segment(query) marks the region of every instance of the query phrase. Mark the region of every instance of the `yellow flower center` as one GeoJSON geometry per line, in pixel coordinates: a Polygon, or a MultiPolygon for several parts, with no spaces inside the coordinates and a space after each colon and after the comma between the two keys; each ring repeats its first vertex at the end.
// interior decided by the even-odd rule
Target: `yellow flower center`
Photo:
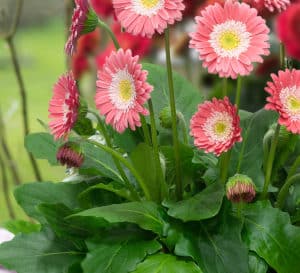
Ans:
{"type": "Polygon", "coordinates": [[[221,48],[225,50],[232,50],[237,48],[240,44],[240,39],[236,33],[232,31],[225,31],[220,35],[219,39],[219,43],[221,48]]]}
{"type": "Polygon", "coordinates": [[[121,80],[119,84],[119,92],[120,98],[121,98],[123,102],[127,102],[132,98],[133,92],[131,82],[128,80],[121,80]]]}
{"type": "Polygon", "coordinates": [[[288,108],[293,112],[300,112],[300,99],[294,96],[289,96],[291,97],[288,97],[287,102],[288,104],[288,108]]]}
{"type": "Polygon", "coordinates": [[[149,9],[154,8],[159,2],[159,0],[141,0],[142,5],[146,8],[149,9]]]}
{"type": "Polygon", "coordinates": [[[217,135],[223,135],[227,128],[226,124],[225,124],[222,122],[217,122],[214,126],[214,130],[217,135]]]}

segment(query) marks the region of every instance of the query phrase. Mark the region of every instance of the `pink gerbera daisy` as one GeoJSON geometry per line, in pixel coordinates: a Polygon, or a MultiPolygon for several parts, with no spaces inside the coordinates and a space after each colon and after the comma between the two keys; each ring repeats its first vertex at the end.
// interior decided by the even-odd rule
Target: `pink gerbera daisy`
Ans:
{"type": "Polygon", "coordinates": [[[65,46],[65,50],[68,55],[72,55],[75,51],[77,41],[84,28],[84,25],[88,17],[89,7],[88,0],[75,0],[76,7],[75,8],[73,13],[71,26],[70,29],[70,35],[67,42],[65,46]]]}
{"type": "Polygon", "coordinates": [[[222,153],[228,151],[236,142],[240,142],[242,139],[241,135],[240,120],[238,115],[236,106],[232,105],[227,97],[223,98],[225,99],[219,100],[215,98],[211,101],[207,101],[198,106],[198,112],[191,118],[191,134],[194,138],[194,143],[197,148],[205,150],[206,153],[212,152],[218,156],[222,153]]]}
{"type": "Polygon", "coordinates": [[[177,21],[180,21],[182,18],[182,12],[185,7],[182,0],[113,0],[113,3],[115,10],[116,15],[122,26],[128,32],[134,35],[138,35],[145,36],[151,38],[156,31],[161,34],[167,28],[168,24],[173,24],[177,21]]]}
{"type": "Polygon", "coordinates": [[[68,73],[60,77],[58,81],[55,85],[53,89],[53,96],[49,104],[49,118],[52,120],[49,122],[49,126],[53,135],[54,135],[55,139],[63,138],[67,138],[68,134],[74,125],[77,120],[78,112],[80,104],[79,101],[79,93],[72,73],[68,73]]]}
{"type": "Polygon", "coordinates": [[[279,13],[280,12],[286,9],[289,4],[290,6],[290,0],[254,0],[255,2],[259,4],[262,3],[270,12],[274,12],[276,9],[279,13]]]}
{"type": "Polygon", "coordinates": [[[111,125],[121,134],[128,126],[134,131],[136,126],[141,126],[140,118],[139,114],[148,115],[148,110],[142,106],[150,97],[153,87],[146,82],[147,76],[147,71],[143,70],[141,64],[138,63],[139,57],[137,56],[132,56],[131,50],[125,50],[121,49],[116,52],[112,52],[110,56],[107,58],[102,70],[98,72],[97,90],[95,98],[96,106],[99,110],[101,114],[106,116],[106,122],[111,125]]]}
{"type": "Polygon", "coordinates": [[[267,83],[267,87],[265,89],[271,96],[267,98],[268,103],[266,104],[265,108],[269,110],[274,110],[278,112],[280,116],[279,119],[279,124],[286,126],[287,130],[291,131],[292,133],[296,133],[300,134],[300,70],[290,70],[286,69],[285,71],[279,71],[278,75],[272,74],[271,76],[273,81],[267,83]]]}
{"type": "Polygon", "coordinates": [[[263,62],[261,55],[268,55],[270,46],[268,42],[268,36],[269,30],[263,18],[257,15],[257,10],[244,3],[226,1],[224,7],[217,3],[209,6],[201,12],[201,16],[196,17],[196,21],[197,25],[196,32],[190,34],[191,38],[190,47],[196,49],[199,53],[200,60],[203,60],[203,66],[207,68],[209,73],[219,74],[220,77],[230,77],[235,79],[239,75],[248,75],[253,69],[253,62],[263,62]]]}

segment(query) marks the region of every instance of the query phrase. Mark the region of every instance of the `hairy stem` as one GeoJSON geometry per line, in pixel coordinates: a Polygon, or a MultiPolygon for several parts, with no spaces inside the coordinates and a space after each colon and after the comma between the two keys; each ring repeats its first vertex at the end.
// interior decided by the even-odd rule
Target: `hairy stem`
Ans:
{"type": "Polygon", "coordinates": [[[169,92],[170,100],[170,104],[172,120],[173,145],[174,147],[175,164],[176,176],[175,174],[176,184],[176,195],[178,200],[181,200],[183,195],[182,177],[181,170],[180,154],[179,145],[179,140],[177,126],[177,114],[175,102],[175,95],[173,77],[172,65],[171,61],[170,46],[170,32],[168,27],[165,32],[165,46],[167,66],[168,78],[169,92]]]}
{"type": "Polygon", "coordinates": [[[113,42],[116,49],[118,50],[120,47],[120,45],[116,37],[110,28],[104,21],[100,20],[98,20],[98,25],[105,30],[110,37],[113,42]]]}
{"type": "Polygon", "coordinates": [[[152,145],[151,140],[151,139],[147,123],[145,117],[143,115],[139,116],[141,117],[142,129],[143,129],[144,139],[146,144],[150,146],[152,145]]]}
{"type": "Polygon", "coordinates": [[[153,106],[151,98],[148,102],[150,114],[151,124],[152,139],[154,154],[155,163],[156,169],[160,183],[161,187],[161,196],[162,200],[166,197],[168,196],[168,190],[166,182],[164,176],[160,160],[159,151],[158,141],[157,136],[157,131],[156,127],[154,111],[153,106]]]}
{"type": "Polygon", "coordinates": [[[242,86],[242,78],[240,75],[237,80],[237,87],[236,94],[235,103],[237,107],[237,109],[239,109],[241,96],[242,86]]]}

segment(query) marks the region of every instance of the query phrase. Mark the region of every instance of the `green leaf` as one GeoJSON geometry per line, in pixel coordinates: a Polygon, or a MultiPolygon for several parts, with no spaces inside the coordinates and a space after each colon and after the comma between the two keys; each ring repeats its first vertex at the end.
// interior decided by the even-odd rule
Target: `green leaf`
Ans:
{"type": "Polygon", "coordinates": [[[133,165],[145,182],[146,185],[149,190],[150,193],[152,198],[157,201],[160,200],[161,194],[161,188],[158,177],[157,176],[156,166],[154,158],[154,153],[152,148],[146,144],[145,143],[141,143],[134,149],[130,155],[130,158],[133,164],[133,165]]]}
{"type": "Polygon", "coordinates": [[[61,183],[44,182],[40,183],[36,183],[24,184],[20,186],[16,189],[14,193],[16,199],[18,203],[29,216],[43,223],[45,220],[41,213],[36,209],[39,204],[46,203],[51,204],[62,203],[66,206],[72,209],[79,207],[77,197],[82,191],[86,189],[87,185],[86,183],[61,183]]]}
{"type": "Polygon", "coordinates": [[[25,137],[25,146],[28,152],[29,152],[37,159],[46,159],[52,165],[57,165],[56,153],[58,148],[59,148],[60,144],[59,142],[55,142],[53,137],[51,134],[45,133],[32,133],[34,134],[30,134],[25,137]]]}
{"type": "Polygon", "coordinates": [[[262,201],[247,206],[244,210],[245,216],[245,238],[251,250],[255,252],[261,257],[273,268],[279,273],[298,273],[300,266],[300,227],[298,227],[291,225],[290,218],[288,214],[272,207],[268,201],[262,201]]]}
{"type": "Polygon", "coordinates": [[[94,243],[88,243],[89,252],[85,260],[83,261],[82,266],[85,272],[94,273],[124,273],[131,272],[136,269],[136,266],[148,256],[158,251],[162,246],[156,241],[134,240],[127,240],[125,241],[110,242],[94,243]]]}
{"type": "Polygon", "coordinates": [[[144,142],[143,137],[139,132],[139,130],[131,131],[133,130],[128,129],[126,131],[121,134],[120,134],[115,131],[113,131],[114,144],[118,147],[122,149],[127,152],[132,152],[140,142],[144,142]]]}
{"type": "Polygon", "coordinates": [[[221,220],[215,221],[214,225],[211,223],[198,223],[191,227],[192,229],[185,228],[185,232],[178,241],[175,248],[175,254],[193,258],[200,266],[205,273],[249,273],[248,260],[248,251],[246,247],[243,243],[240,236],[242,227],[242,223],[227,213],[223,213],[221,220]]]}
{"type": "Polygon", "coordinates": [[[184,222],[191,221],[198,221],[211,218],[217,215],[221,207],[224,194],[224,186],[219,183],[215,183],[210,185],[201,192],[190,198],[176,203],[174,203],[168,206],[169,207],[168,214],[173,217],[179,219],[183,220],[184,222]]]}
{"type": "Polygon", "coordinates": [[[126,189],[124,184],[121,184],[117,182],[111,182],[107,184],[101,183],[98,184],[90,187],[80,194],[79,198],[82,199],[84,199],[91,191],[98,190],[102,190],[114,193],[114,194],[128,200],[133,201],[132,198],[130,191],[127,189],[126,189]]]}
{"type": "Polygon", "coordinates": [[[84,117],[79,117],[81,118],[78,118],[75,124],[72,129],[78,134],[82,136],[90,136],[95,134],[95,130],[93,127],[92,121],[88,118],[84,117]]]}
{"type": "Polygon", "coordinates": [[[268,269],[268,266],[265,261],[254,253],[252,252],[250,252],[249,255],[249,263],[250,273],[266,273],[268,269]]]}
{"type": "MultiPolygon", "coordinates": [[[[191,83],[182,76],[175,72],[173,77],[174,81],[174,85],[176,102],[176,109],[183,114],[188,129],[189,127],[189,123],[192,116],[197,110],[197,105],[203,101],[203,97],[198,89],[194,87],[191,83]]],[[[154,86],[154,91],[150,94],[153,102],[157,125],[160,125],[159,118],[159,114],[163,108],[170,105],[169,100],[168,86],[167,77],[167,70],[159,65],[149,64],[143,64],[143,68],[149,72],[148,79],[149,83],[154,86]]]]}
{"type": "Polygon", "coordinates": [[[237,143],[232,150],[230,174],[232,176],[238,172],[250,176],[257,187],[259,191],[262,189],[264,181],[264,176],[262,171],[263,157],[263,151],[262,147],[263,143],[263,138],[266,132],[269,128],[272,123],[276,121],[277,114],[272,111],[267,111],[263,109],[255,113],[250,116],[248,115],[244,116],[247,118],[241,120],[242,134],[243,140],[241,143],[237,143]]]}
{"type": "Polygon", "coordinates": [[[174,256],[166,254],[157,254],[147,258],[143,263],[141,263],[133,273],[202,273],[201,269],[195,264],[193,262],[187,261],[183,261],[178,259],[174,256]]]}
{"type": "Polygon", "coordinates": [[[74,213],[74,212],[64,205],[62,204],[40,204],[37,208],[45,218],[50,226],[57,236],[66,239],[77,240],[89,237],[87,236],[92,236],[99,231],[99,227],[105,227],[109,224],[105,221],[100,219],[95,219],[93,218],[88,221],[81,221],[78,219],[69,219],[71,218],[66,219],[66,217],[74,213]]]}
{"type": "Polygon", "coordinates": [[[110,223],[133,223],[138,225],[143,229],[152,231],[163,236],[166,223],[163,218],[164,213],[161,207],[154,203],[149,201],[144,201],[142,202],[133,202],[100,207],[89,209],[73,215],[73,217],[81,216],[82,217],[91,217],[102,218],[110,223]]]}
{"type": "Polygon", "coordinates": [[[15,270],[19,273],[40,273],[44,272],[51,273],[59,273],[66,272],[69,266],[83,258],[83,253],[77,252],[68,242],[56,239],[51,233],[43,231],[44,232],[38,233],[22,234],[18,235],[11,241],[0,245],[0,262],[6,269],[15,270]]]}
{"type": "Polygon", "coordinates": [[[7,229],[9,231],[14,234],[23,233],[27,234],[28,233],[36,232],[40,231],[41,226],[40,224],[36,224],[31,222],[27,222],[23,220],[11,220],[9,221],[4,223],[3,227],[7,229]]]}
{"type": "Polygon", "coordinates": [[[87,171],[92,170],[96,173],[109,178],[116,181],[122,182],[122,179],[118,172],[113,160],[111,156],[101,149],[92,144],[87,142],[82,142],[81,147],[85,156],[85,159],[83,164],[80,169],[80,172],[84,174],[89,172],[87,171]]]}

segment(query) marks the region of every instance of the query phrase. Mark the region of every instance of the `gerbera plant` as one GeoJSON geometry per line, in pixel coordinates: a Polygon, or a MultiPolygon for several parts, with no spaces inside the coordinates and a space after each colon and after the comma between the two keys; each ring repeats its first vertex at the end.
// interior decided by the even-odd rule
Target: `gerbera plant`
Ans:
{"type": "MultiPolygon", "coordinates": [[[[122,35],[97,18],[89,2],[76,0],[70,36],[66,48],[68,54],[74,54],[79,35],[99,25],[110,37],[109,50],[94,46],[105,53],[98,71],[94,75],[92,100],[87,96],[80,78],[74,79],[73,72],[69,72],[59,78],[53,89],[53,96],[49,104],[49,125],[46,132],[30,134],[25,138],[25,147],[38,159],[47,159],[51,165],[65,165],[68,174],[63,183],[41,182],[24,184],[15,190],[15,199],[30,218],[29,222],[10,221],[7,227],[17,235],[12,241],[0,245],[0,264],[8,269],[23,273],[255,273],[300,273],[300,214],[298,182],[300,178],[300,73],[285,56],[284,45],[276,41],[271,48],[267,23],[249,4],[231,0],[208,5],[202,10],[189,34],[190,46],[208,72],[203,79],[214,84],[214,95],[194,86],[200,81],[192,83],[173,69],[172,61],[173,27],[177,34],[182,28],[184,0],[115,0],[111,3],[122,32],[153,38],[160,34],[158,45],[164,38],[165,66],[142,62],[140,57],[130,48],[121,48],[118,40],[122,35]],[[281,69],[253,86],[251,75],[257,63],[262,63],[271,50],[273,56],[279,52],[281,69]],[[247,104],[243,99],[258,93],[264,96],[263,108],[254,113],[240,109],[247,104]],[[242,97],[249,88],[251,93],[242,97]]],[[[289,1],[264,1],[281,12],[289,1]]],[[[187,74],[192,79],[198,73],[197,66],[187,74]]],[[[93,34],[85,37],[87,43],[93,34]]]]}

